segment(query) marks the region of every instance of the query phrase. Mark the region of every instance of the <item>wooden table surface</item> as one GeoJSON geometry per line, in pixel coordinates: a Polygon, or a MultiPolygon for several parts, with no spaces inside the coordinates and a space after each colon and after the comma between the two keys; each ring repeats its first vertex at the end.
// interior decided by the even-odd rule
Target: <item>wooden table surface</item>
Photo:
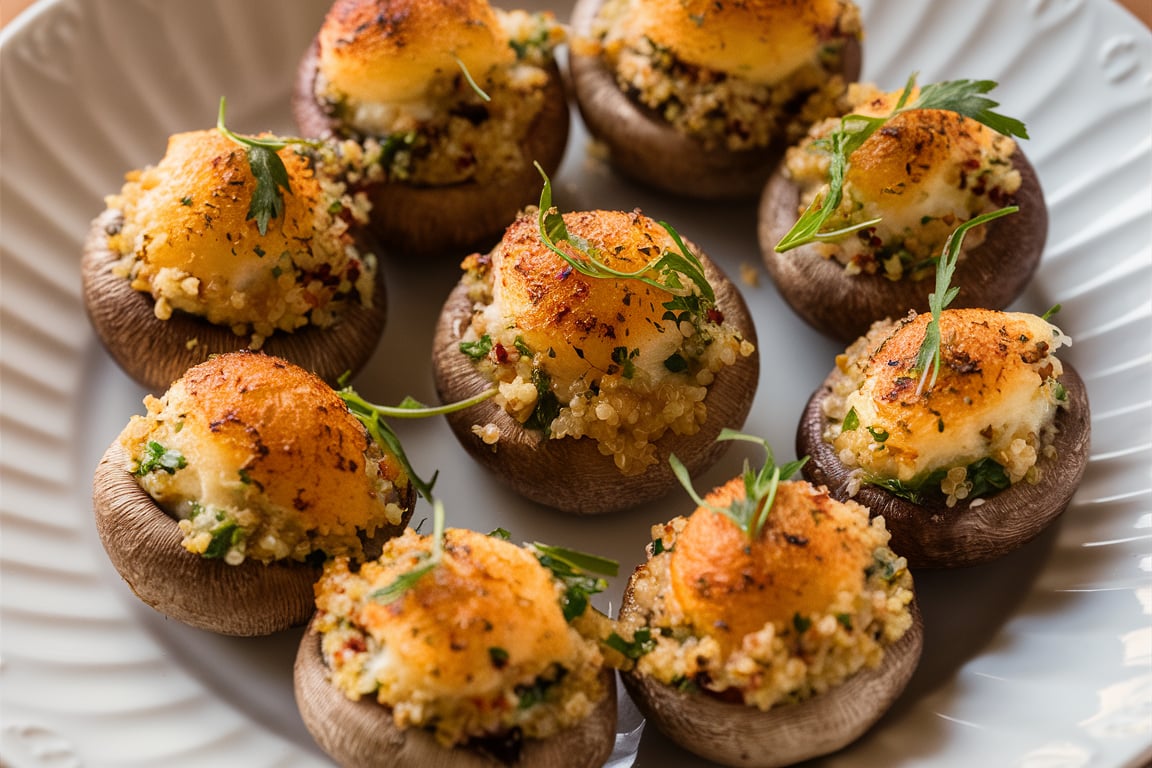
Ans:
{"type": "MultiPolygon", "coordinates": [[[[32,0],[0,0],[0,26],[4,25],[28,6],[32,4],[32,0]]],[[[1152,27],[1152,0],[1118,0],[1121,4],[1127,7],[1148,26],[1152,27]]],[[[1012,2],[1019,2],[1024,0],[1006,0],[1012,2]]]]}

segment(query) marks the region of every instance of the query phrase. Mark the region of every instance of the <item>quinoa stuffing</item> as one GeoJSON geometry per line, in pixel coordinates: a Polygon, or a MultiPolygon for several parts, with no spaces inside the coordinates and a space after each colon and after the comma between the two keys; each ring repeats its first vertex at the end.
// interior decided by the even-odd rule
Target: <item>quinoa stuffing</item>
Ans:
{"type": "MultiPolygon", "coordinates": [[[[801,702],[828,691],[863,669],[879,666],[887,650],[912,627],[912,581],[904,560],[888,548],[889,535],[881,516],[870,520],[868,510],[852,501],[838,502],[806,482],[781,482],[762,529],[751,537],[726,515],[701,506],[691,515],[653,526],[649,558],[633,574],[619,620],[619,633],[625,638],[648,638],[646,647],[635,663],[635,672],[684,691],[697,691],[764,710],[801,702]]],[[[707,495],[705,502],[720,505],[745,496],[744,479],[736,478],[707,495]]]]}
{"type": "Polygon", "coordinates": [[[340,155],[349,150],[356,157],[362,152],[346,143],[307,147],[289,146],[278,153],[287,170],[290,189],[284,196],[284,210],[263,233],[247,213],[257,185],[243,148],[215,129],[174,134],[160,163],[128,173],[120,193],[106,197],[106,207],[122,214],[117,224],[106,232],[109,248],[121,257],[112,267],[113,273],[130,281],[133,289],[153,296],[155,317],[166,320],[179,310],[250,337],[249,348],[259,349],[270,335],[311,326],[326,328],[338,322],[344,309],[352,304],[373,305],[376,268],[375,255],[362,251],[353,240],[352,227],[367,222],[369,204],[363,195],[349,192],[344,180],[330,171],[349,162],[340,155]]]}
{"type": "Polygon", "coordinates": [[[432,537],[410,530],[386,543],[380,557],[353,570],[343,557],[328,563],[316,587],[318,613],[314,625],[321,634],[321,650],[333,684],[352,700],[370,697],[389,709],[398,728],[428,728],[446,748],[515,733],[517,739],[544,739],[584,720],[608,694],[602,674],[604,664],[596,639],[581,635],[579,622],[569,623],[561,607],[565,587],[532,551],[491,535],[450,528],[443,533],[442,551],[435,565],[398,593],[394,585],[434,558],[432,537]]]}
{"type": "Polygon", "coordinates": [[[370,171],[369,181],[393,181],[425,186],[441,186],[467,182],[488,183],[521,170],[526,163],[522,147],[544,106],[547,85],[553,74],[555,48],[566,40],[565,28],[549,13],[491,9],[496,30],[493,34],[506,54],[491,54],[492,65],[473,72],[463,63],[434,71],[426,82],[416,83],[392,100],[381,98],[375,85],[362,94],[359,82],[342,84],[342,70],[334,68],[327,74],[323,56],[315,81],[315,98],[340,121],[342,134],[361,142],[370,171]]]}
{"type": "MultiPolygon", "coordinates": [[[[876,274],[892,280],[921,279],[934,274],[934,264],[949,236],[960,223],[1010,204],[1021,185],[1021,174],[1013,165],[1017,142],[972,119],[947,110],[915,109],[895,115],[850,155],[841,202],[822,227],[829,232],[850,230],[840,237],[822,238],[813,245],[826,258],[838,261],[849,275],[876,274]],[[861,229],[858,225],[878,218],[877,222],[861,229]]],[[[802,140],[787,150],[782,168],[800,190],[798,213],[803,213],[815,199],[827,193],[830,156],[819,144],[842,124],[839,116],[816,121],[802,140]]],[[[883,92],[869,84],[851,84],[837,109],[842,115],[889,116],[902,92],[883,92]]],[[[979,246],[985,239],[987,228],[984,224],[967,233],[963,253],[979,246]]],[[[914,87],[908,101],[914,101],[920,90],[914,87]]]]}

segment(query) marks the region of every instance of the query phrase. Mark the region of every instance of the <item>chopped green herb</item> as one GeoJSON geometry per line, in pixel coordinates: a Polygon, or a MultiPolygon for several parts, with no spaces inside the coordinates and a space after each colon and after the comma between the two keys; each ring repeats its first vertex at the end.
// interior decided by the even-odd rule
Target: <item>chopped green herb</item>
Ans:
{"type": "Polygon", "coordinates": [[[483,359],[491,352],[493,344],[491,337],[485,333],[481,338],[476,341],[468,341],[460,342],[459,348],[461,352],[473,360],[476,361],[483,359]]]}
{"type": "Polygon", "coordinates": [[[828,189],[824,197],[817,197],[775,247],[776,251],[781,253],[817,240],[832,240],[877,224],[880,220],[874,219],[834,231],[825,232],[820,229],[839,206],[843,195],[843,187],[851,154],[894,116],[907,111],[923,109],[948,110],[975,120],[1004,135],[1028,138],[1023,122],[991,111],[998,103],[983,95],[995,88],[997,83],[990,80],[957,80],[931,84],[924,87],[915,101],[908,103],[917,77],[915,73],[909,79],[893,111],[888,116],[880,117],[852,114],[842,117],[838,128],[826,137],[813,142],[813,146],[826,152],[830,155],[828,189]]]}
{"type": "Polygon", "coordinates": [[[628,659],[635,660],[655,649],[656,640],[651,637],[651,630],[647,627],[641,627],[635,631],[631,641],[626,640],[616,632],[612,632],[604,642],[607,646],[619,652],[628,659]]]}
{"type": "Polygon", "coordinates": [[[798,634],[804,634],[811,626],[811,619],[797,612],[794,614],[792,622],[794,628],[798,634]]]}
{"type": "Polygon", "coordinates": [[[875,442],[880,443],[884,443],[890,436],[888,432],[884,430],[877,430],[871,426],[867,426],[866,429],[872,437],[875,442]]]}
{"type": "Polygon", "coordinates": [[[166,449],[163,445],[155,441],[149,441],[146,446],[146,456],[139,463],[134,473],[138,478],[154,471],[162,471],[170,475],[187,466],[187,459],[178,451],[166,449]]]}
{"type": "Polygon", "coordinates": [[[291,193],[290,179],[286,167],[278,154],[281,149],[294,144],[312,147],[320,147],[321,141],[295,137],[255,137],[236,134],[225,126],[225,100],[222,96],[219,105],[217,128],[223,135],[245,148],[245,153],[256,183],[246,218],[255,219],[261,236],[266,234],[270,220],[282,216],[284,211],[284,193],[291,193]]]}
{"type": "Polygon", "coordinates": [[[636,348],[629,350],[626,346],[614,347],[611,357],[612,361],[621,366],[621,375],[626,379],[632,379],[635,373],[635,365],[633,361],[639,355],[640,349],[636,348]]]}
{"type": "Polygon", "coordinates": [[[493,666],[498,669],[503,669],[509,664],[510,656],[506,649],[499,647],[488,647],[489,656],[493,666]]]}
{"type": "Polygon", "coordinates": [[[674,353],[667,358],[663,362],[665,369],[672,373],[679,373],[688,369],[688,362],[678,353],[674,353]]]}
{"type": "Polygon", "coordinates": [[[859,426],[859,417],[853,406],[845,416],[842,425],[842,431],[855,431],[859,426]]]}
{"type": "Polygon", "coordinates": [[[743,498],[734,499],[728,507],[718,507],[708,503],[698,495],[693,487],[686,468],[674,454],[668,458],[674,473],[693,500],[700,506],[728,517],[753,540],[759,536],[770,512],[780,481],[788,479],[807,462],[808,456],[780,467],[776,465],[770,445],[763,439],[725,428],[716,440],[739,440],[761,444],[767,454],[763,468],[753,472],[746,460],[744,464],[743,476],[745,491],[743,498]]]}
{"type": "Polygon", "coordinates": [[[929,296],[929,305],[932,316],[925,329],[925,336],[918,353],[915,368],[922,373],[917,389],[917,396],[935,384],[941,363],[941,344],[940,319],[943,311],[955,298],[960,290],[951,284],[965,234],[974,227],[1019,210],[1018,206],[1011,206],[977,216],[960,224],[950,235],[945,244],[937,265],[935,289],[929,296]]]}
{"type": "Polygon", "coordinates": [[[561,408],[560,400],[551,389],[551,381],[549,376],[540,369],[533,369],[531,377],[537,391],[537,405],[524,424],[526,428],[544,431],[545,435],[549,435],[551,425],[559,415],[561,408]]]}

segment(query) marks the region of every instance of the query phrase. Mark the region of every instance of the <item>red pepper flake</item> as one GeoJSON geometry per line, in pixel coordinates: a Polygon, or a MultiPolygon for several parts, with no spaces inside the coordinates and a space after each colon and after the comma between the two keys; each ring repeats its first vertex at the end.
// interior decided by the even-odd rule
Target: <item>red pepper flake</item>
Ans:
{"type": "Polygon", "coordinates": [[[508,362],[509,356],[507,350],[502,343],[498,342],[493,345],[492,353],[497,363],[504,364],[508,362]]]}

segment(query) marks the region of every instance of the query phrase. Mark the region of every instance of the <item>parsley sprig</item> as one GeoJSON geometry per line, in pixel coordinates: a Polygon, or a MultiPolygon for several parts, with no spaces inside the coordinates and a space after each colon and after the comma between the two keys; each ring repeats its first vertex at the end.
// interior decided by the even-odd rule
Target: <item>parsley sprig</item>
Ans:
{"type": "Polygon", "coordinates": [[[398,406],[387,406],[369,402],[348,385],[345,376],[338,382],[341,387],[337,392],[353,415],[357,417],[368,431],[373,440],[389,449],[401,463],[413,484],[425,499],[432,503],[432,491],[436,478],[436,474],[427,482],[417,475],[405,453],[398,437],[384,418],[414,419],[447,414],[466,409],[493,396],[498,390],[494,387],[467,399],[439,406],[425,405],[408,396],[398,406]]]}
{"type": "Polygon", "coordinates": [[[842,117],[838,128],[827,136],[813,141],[812,145],[826,152],[830,157],[827,192],[814,200],[774,248],[781,253],[818,240],[835,240],[845,235],[877,224],[881,219],[872,219],[833,231],[820,231],[839,206],[843,196],[843,187],[851,154],[890,119],[903,112],[928,109],[951,111],[975,120],[1004,135],[1028,138],[1024,123],[1016,119],[994,112],[999,103],[984,95],[997,86],[993,80],[956,80],[930,84],[924,87],[914,101],[909,102],[917,76],[914,72],[908,80],[893,110],[886,116],[871,116],[853,113],[842,117]]]}
{"type": "Polygon", "coordinates": [[[421,554],[420,564],[400,575],[388,585],[371,593],[370,598],[382,604],[388,604],[398,599],[411,588],[426,574],[438,566],[443,558],[443,544],[445,520],[445,512],[443,504],[439,499],[430,498],[433,508],[434,527],[430,552],[421,554]]]}
{"type": "Polygon", "coordinates": [[[968,230],[1005,215],[1017,212],[1018,206],[1010,206],[982,214],[962,223],[949,235],[937,264],[935,289],[929,296],[929,305],[932,316],[925,329],[925,336],[918,353],[915,369],[922,373],[917,389],[918,396],[926,389],[931,389],[936,382],[941,363],[941,344],[940,318],[943,311],[955,298],[959,291],[958,287],[950,285],[958,260],[964,237],[968,230]]]}
{"type": "Polygon", "coordinates": [[[218,110],[217,128],[223,135],[244,148],[251,172],[255,178],[256,184],[245,220],[255,219],[260,235],[266,235],[270,220],[281,217],[284,212],[284,193],[292,194],[290,180],[285,164],[277,152],[291,145],[319,147],[323,142],[297,137],[258,137],[236,134],[225,126],[225,98],[221,97],[218,110]]]}
{"type": "Polygon", "coordinates": [[[574,269],[584,275],[595,278],[633,279],[672,294],[674,298],[662,305],[668,311],[664,319],[684,320],[683,312],[700,319],[715,303],[715,293],[706,276],[700,259],[687,248],[679,234],[672,226],[663,221],[659,222],[676,244],[678,250],[667,249],[636,271],[617,270],[607,265],[601,257],[601,249],[585,239],[571,234],[567,229],[562,215],[553,204],[550,179],[537,162],[536,166],[544,180],[539,202],[538,223],[541,237],[546,246],[574,269]],[[564,242],[579,255],[574,256],[559,246],[564,242]]]}
{"type": "Polygon", "coordinates": [[[761,438],[725,428],[718,436],[716,440],[737,440],[758,443],[764,448],[766,454],[765,463],[759,470],[753,471],[748,462],[744,462],[743,477],[745,489],[744,497],[735,499],[726,507],[716,506],[703,499],[695,490],[686,468],[674,454],[669,457],[669,462],[677,478],[697,505],[729,518],[752,539],[758,538],[771,511],[779,483],[790,478],[809,460],[807,456],[779,467],[775,464],[773,452],[768,442],[761,438]]]}

